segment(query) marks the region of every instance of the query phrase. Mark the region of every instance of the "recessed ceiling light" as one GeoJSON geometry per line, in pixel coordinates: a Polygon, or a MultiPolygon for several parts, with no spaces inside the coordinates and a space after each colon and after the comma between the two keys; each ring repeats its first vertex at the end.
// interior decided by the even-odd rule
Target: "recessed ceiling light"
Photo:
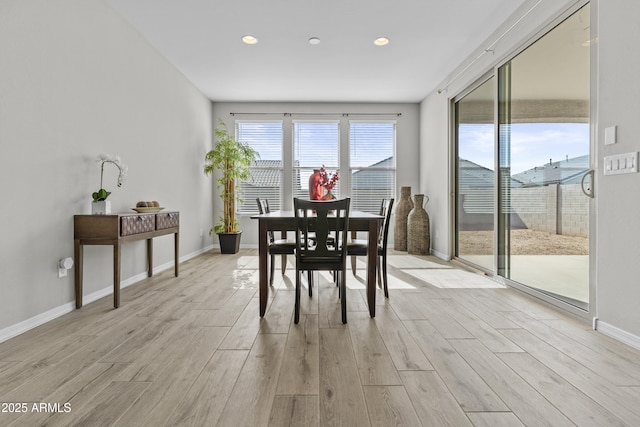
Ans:
{"type": "Polygon", "coordinates": [[[312,37],[308,40],[310,44],[315,45],[320,44],[321,40],[317,37],[312,37]]]}
{"type": "Polygon", "coordinates": [[[380,37],[374,40],[374,44],[378,46],[384,46],[388,44],[390,40],[386,37],[380,37]]]}
{"type": "Polygon", "coordinates": [[[242,37],[242,41],[246,44],[252,45],[257,43],[258,41],[258,39],[254,36],[250,35],[246,35],[242,37]]]}

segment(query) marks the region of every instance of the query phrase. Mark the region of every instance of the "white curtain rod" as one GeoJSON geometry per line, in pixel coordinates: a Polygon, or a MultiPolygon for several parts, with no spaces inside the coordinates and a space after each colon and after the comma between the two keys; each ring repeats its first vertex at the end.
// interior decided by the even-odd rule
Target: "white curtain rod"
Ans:
{"type": "Polygon", "coordinates": [[[228,113],[232,116],[241,115],[283,115],[284,117],[297,115],[298,116],[333,116],[340,115],[344,117],[355,116],[396,116],[398,117],[402,115],[402,113],[308,113],[302,112],[290,113],[286,112],[282,113],[278,112],[238,112],[240,113],[233,112],[228,113]]]}

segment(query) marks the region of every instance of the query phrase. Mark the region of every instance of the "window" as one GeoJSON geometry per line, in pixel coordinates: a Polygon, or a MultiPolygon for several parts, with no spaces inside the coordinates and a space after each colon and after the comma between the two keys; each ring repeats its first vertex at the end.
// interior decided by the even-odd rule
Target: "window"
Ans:
{"type": "Polygon", "coordinates": [[[236,121],[236,137],[239,141],[247,143],[259,153],[259,158],[251,168],[252,178],[248,181],[238,183],[242,191],[241,198],[244,203],[238,203],[238,214],[252,214],[259,213],[255,199],[259,197],[268,199],[271,210],[280,210],[283,168],[282,151],[283,140],[282,121],[268,121],[254,122],[236,121]]]}
{"type": "Polygon", "coordinates": [[[350,142],[350,161],[351,203],[352,209],[374,213],[379,213],[381,199],[394,197],[395,191],[395,177],[396,173],[394,153],[395,149],[395,122],[375,122],[351,121],[349,134],[350,142]]]}
{"type": "Polygon", "coordinates": [[[324,166],[330,174],[338,171],[340,179],[332,191],[335,197],[351,197],[351,209],[379,213],[381,199],[395,197],[396,177],[395,152],[396,120],[349,120],[343,115],[328,115],[324,117],[297,119],[288,114],[281,120],[275,117],[262,120],[235,120],[236,139],[247,143],[259,153],[260,157],[252,167],[252,179],[237,183],[242,192],[242,203],[238,203],[237,213],[247,215],[258,213],[255,199],[259,197],[268,199],[271,210],[291,209],[293,197],[309,198],[309,178],[314,170],[324,166]]]}
{"type": "MultiPolygon", "coordinates": [[[[308,122],[293,121],[293,197],[309,198],[308,180],[314,170],[324,165],[328,172],[339,171],[339,121],[308,122]]],[[[339,184],[331,191],[336,197],[340,196],[339,184]]]]}

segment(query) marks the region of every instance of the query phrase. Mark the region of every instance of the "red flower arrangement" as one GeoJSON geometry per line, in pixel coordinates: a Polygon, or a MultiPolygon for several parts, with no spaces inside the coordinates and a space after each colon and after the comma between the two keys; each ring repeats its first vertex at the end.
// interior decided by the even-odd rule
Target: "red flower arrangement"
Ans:
{"type": "Polygon", "coordinates": [[[320,177],[319,184],[323,186],[328,191],[332,190],[339,179],[338,172],[332,173],[333,174],[328,173],[323,165],[320,171],[320,177]]]}

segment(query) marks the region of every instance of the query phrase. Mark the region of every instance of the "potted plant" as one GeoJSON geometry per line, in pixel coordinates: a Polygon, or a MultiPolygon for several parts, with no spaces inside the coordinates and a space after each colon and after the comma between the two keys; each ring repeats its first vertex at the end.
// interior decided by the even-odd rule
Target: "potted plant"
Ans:
{"type": "Polygon", "coordinates": [[[241,234],[236,216],[236,201],[240,201],[239,192],[236,186],[236,180],[248,180],[251,176],[250,166],[258,157],[258,153],[247,144],[238,141],[230,135],[223,120],[219,120],[218,126],[213,130],[217,141],[214,149],[206,153],[204,171],[205,175],[211,175],[216,169],[220,170],[220,175],[217,180],[217,187],[222,190],[220,196],[223,201],[223,216],[219,219],[219,223],[210,229],[209,234],[217,233],[219,238],[222,253],[237,253],[239,249],[241,234]]]}
{"type": "Polygon", "coordinates": [[[105,200],[111,193],[103,188],[103,179],[105,163],[112,163],[117,167],[119,172],[117,182],[117,186],[120,188],[126,176],[128,167],[120,161],[119,156],[115,156],[104,154],[100,154],[97,160],[100,165],[101,170],[100,187],[98,191],[92,193],[92,214],[110,214],[111,210],[110,201],[105,200]]]}

